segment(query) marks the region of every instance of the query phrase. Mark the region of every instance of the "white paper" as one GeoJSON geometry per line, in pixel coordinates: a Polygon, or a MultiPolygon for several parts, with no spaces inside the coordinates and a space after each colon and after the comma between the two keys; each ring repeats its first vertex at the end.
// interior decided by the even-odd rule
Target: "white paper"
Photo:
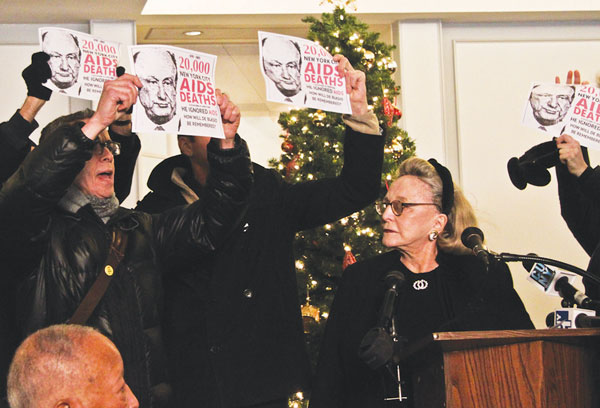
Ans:
{"type": "Polygon", "coordinates": [[[351,114],[351,107],[349,97],[346,92],[345,78],[339,76],[336,68],[337,64],[327,50],[317,43],[301,38],[259,31],[260,66],[265,79],[267,99],[269,101],[291,104],[297,107],[305,107],[319,109],[326,111],[351,114]]]}
{"type": "Polygon", "coordinates": [[[594,149],[600,150],[600,89],[589,85],[577,86],[577,91],[569,113],[567,124],[565,132],[580,142],[581,145],[594,149]]]}
{"type": "Polygon", "coordinates": [[[116,42],[106,41],[88,34],[66,29],[53,27],[43,27],[38,30],[40,45],[43,51],[51,57],[48,62],[53,76],[44,85],[53,91],[58,92],[74,97],[97,101],[100,97],[104,82],[116,78],[116,70],[120,48],[120,44],[116,42]]]}
{"type": "Polygon", "coordinates": [[[143,85],[139,91],[138,100],[133,109],[132,124],[134,132],[153,132],[225,138],[215,90],[215,80],[216,56],[175,47],[154,45],[128,46],[130,61],[134,74],[139,77],[143,85]]]}
{"type": "Polygon", "coordinates": [[[544,132],[549,135],[557,137],[564,133],[569,111],[571,107],[576,90],[574,85],[547,83],[533,83],[530,90],[525,106],[522,119],[522,125],[544,132]]]}

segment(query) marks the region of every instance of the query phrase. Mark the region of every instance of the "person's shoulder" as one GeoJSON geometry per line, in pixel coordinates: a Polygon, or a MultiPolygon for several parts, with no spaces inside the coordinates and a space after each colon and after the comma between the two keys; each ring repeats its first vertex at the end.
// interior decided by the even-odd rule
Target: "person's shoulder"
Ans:
{"type": "Polygon", "coordinates": [[[375,277],[376,279],[393,270],[398,268],[398,265],[400,257],[400,253],[394,250],[363,260],[357,262],[348,266],[344,272],[343,279],[362,280],[366,278],[370,279],[375,277]]]}

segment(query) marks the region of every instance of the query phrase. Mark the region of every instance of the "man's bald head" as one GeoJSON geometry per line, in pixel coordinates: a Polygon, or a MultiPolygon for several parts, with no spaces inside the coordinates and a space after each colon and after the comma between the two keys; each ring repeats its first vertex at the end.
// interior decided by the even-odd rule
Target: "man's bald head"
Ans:
{"type": "Polygon", "coordinates": [[[123,380],[123,366],[119,351],[110,340],[92,328],[74,325],[56,325],[38,331],[30,336],[19,346],[12,361],[8,376],[8,398],[11,408],[29,408],[82,407],[89,408],[102,406],[121,407],[137,407],[137,401],[123,380]]]}

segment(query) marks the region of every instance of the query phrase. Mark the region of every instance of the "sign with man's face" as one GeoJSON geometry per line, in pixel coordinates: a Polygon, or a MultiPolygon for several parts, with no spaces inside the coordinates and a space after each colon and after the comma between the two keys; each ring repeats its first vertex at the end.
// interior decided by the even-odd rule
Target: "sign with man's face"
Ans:
{"type": "Polygon", "coordinates": [[[522,125],[542,131],[552,136],[559,136],[565,128],[567,116],[575,94],[575,86],[562,84],[548,83],[532,83],[523,114],[522,121],[522,125]]]}
{"type": "Polygon", "coordinates": [[[153,49],[151,50],[142,50],[133,55],[135,71],[143,85],[139,92],[139,102],[143,107],[148,118],[154,123],[158,125],[163,125],[173,119],[176,112],[177,102],[176,98],[177,86],[177,67],[174,54],[167,50],[161,49],[153,49]]]}
{"type": "Polygon", "coordinates": [[[76,31],[53,27],[39,28],[39,38],[42,51],[49,55],[48,65],[51,71],[51,78],[43,85],[52,90],[74,97],[91,100],[98,100],[101,94],[104,82],[116,78],[116,68],[118,64],[118,59],[120,44],[115,42],[111,42],[76,31]]]}
{"type": "Polygon", "coordinates": [[[297,43],[291,40],[279,37],[266,37],[262,43],[263,65],[266,76],[273,82],[280,93],[286,97],[296,96],[301,89],[301,57],[300,48],[297,43]]]}
{"type": "Polygon", "coordinates": [[[48,54],[50,58],[48,62],[51,70],[51,81],[58,89],[66,89],[72,86],[77,82],[81,61],[81,52],[77,37],[72,34],[62,31],[50,31],[42,33],[42,50],[48,54]]]}
{"type": "Polygon", "coordinates": [[[530,96],[530,103],[534,117],[539,124],[543,126],[552,126],[564,120],[571,105],[575,92],[574,86],[559,84],[541,84],[533,87],[530,96]]]}
{"type": "Polygon", "coordinates": [[[299,107],[306,107],[341,113],[351,113],[350,101],[346,91],[345,78],[337,73],[337,64],[327,50],[317,43],[301,38],[259,31],[260,57],[260,66],[265,79],[266,91],[266,99],[270,101],[290,104],[299,107]]]}
{"type": "Polygon", "coordinates": [[[164,133],[224,138],[220,110],[217,103],[216,90],[214,83],[214,76],[216,64],[216,56],[175,47],[151,45],[129,46],[130,64],[143,85],[138,94],[138,102],[134,105],[132,118],[133,132],[164,133]]]}

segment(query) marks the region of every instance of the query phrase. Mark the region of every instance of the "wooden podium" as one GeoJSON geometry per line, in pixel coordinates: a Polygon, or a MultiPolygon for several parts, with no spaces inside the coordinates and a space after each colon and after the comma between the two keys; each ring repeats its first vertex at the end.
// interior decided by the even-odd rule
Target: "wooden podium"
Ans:
{"type": "Polygon", "coordinates": [[[593,408],[600,407],[599,355],[600,349],[600,329],[548,329],[544,330],[520,330],[465,332],[448,332],[434,333],[429,337],[408,347],[402,355],[402,365],[409,367],[412,385],[411,399],[414,408],[593,408]]]}

